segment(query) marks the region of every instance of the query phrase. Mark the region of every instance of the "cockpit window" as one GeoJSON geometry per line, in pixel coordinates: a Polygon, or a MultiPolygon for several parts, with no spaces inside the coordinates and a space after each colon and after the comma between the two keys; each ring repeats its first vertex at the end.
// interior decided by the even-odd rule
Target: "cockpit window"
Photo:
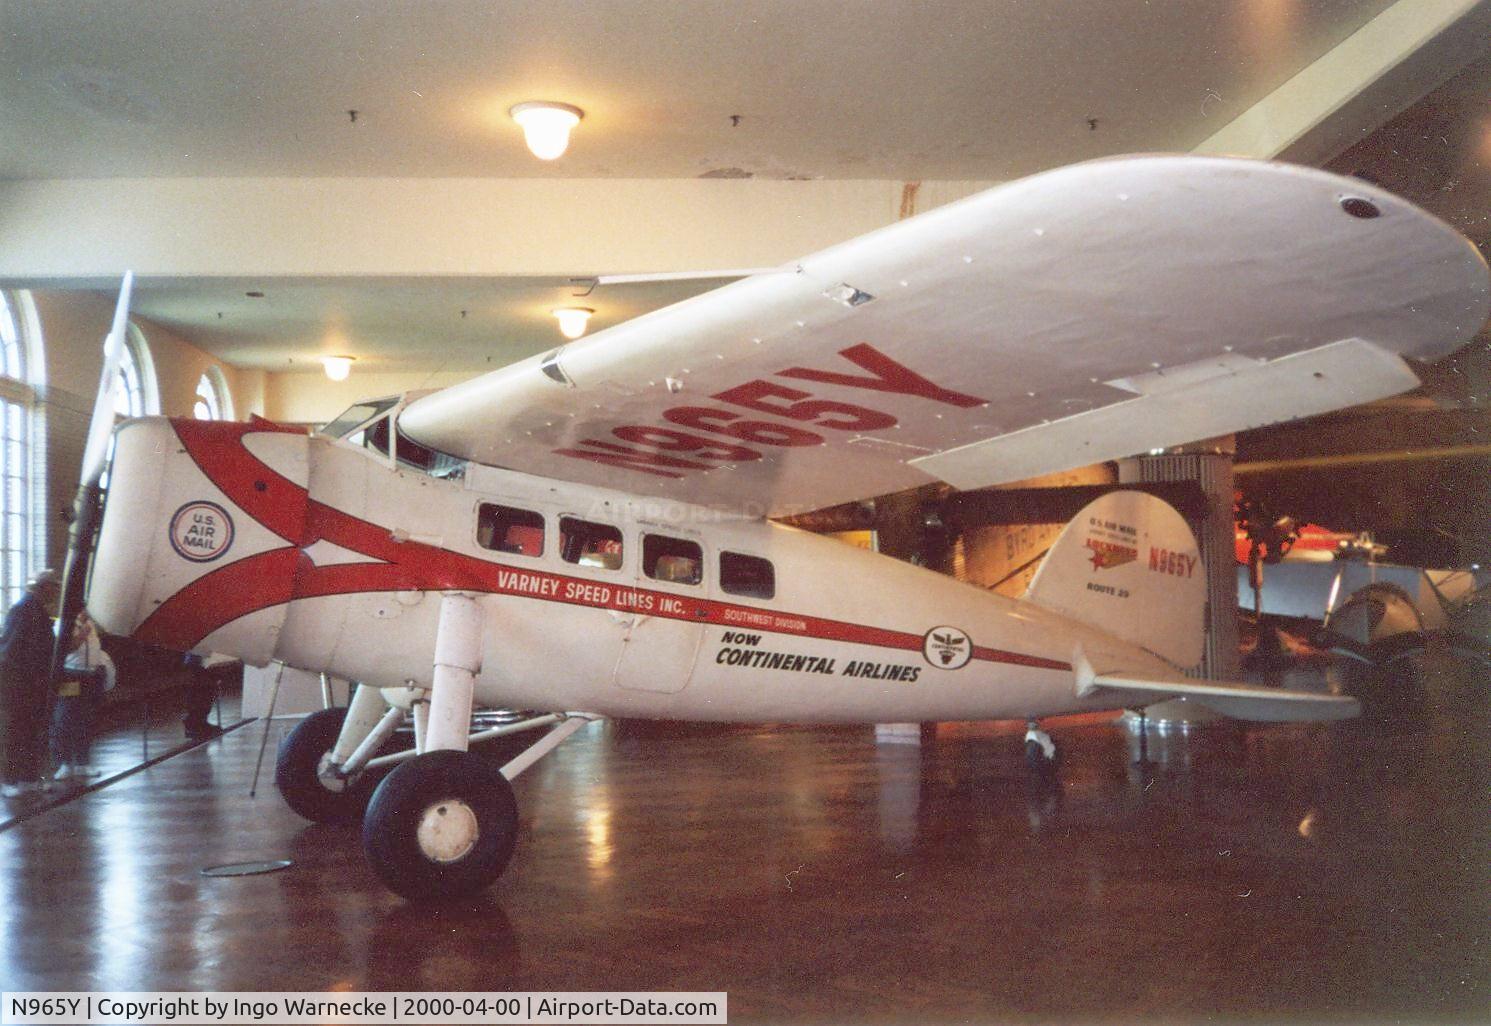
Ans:
{"type": "MultiPolygon", "coordinates": [[[[457,479],[464,477],[466,461],[430,449],[402,434],[397,434],[397,463],[438,478],[457,479]]],[[[364,444],[386,456],[388,451],[388,439],[393,427],[394,417],[390,416],[369,426],[364,444]]]]}
{"type": "Polygon", "coordinates": [[[391,418],[385,417],[367,426],[363,434],[362,445],[386,457],[389,451],[390,425],[391,418]]]}
{"type": "Polygon", "coordinates": [[[561,555],[565,562],[611,570],[621,569],[623,558],[622,534],[617,527],[564,516],[560,521],[561,555]]]}
{"type": "Polygon", "coordinates": [[[397,397],[355,404],[319,430],[321,434],[334,438],[341,438],[379,414],[389,409],[397,403],[397,397]]]}
{"type": "MultiPolygon", "coordinates": [[[[320,433],[366,449],[387,459],[390,449],[390,439],[396,431],[393,409],[398,403],[397,397],[355,405],[322,429],[320,433]]],[[[466,461],[427,448],[399,433],[396,448],[397,462],[402,466],[442,479],[461,479],[465,476],[466,461]]]]}

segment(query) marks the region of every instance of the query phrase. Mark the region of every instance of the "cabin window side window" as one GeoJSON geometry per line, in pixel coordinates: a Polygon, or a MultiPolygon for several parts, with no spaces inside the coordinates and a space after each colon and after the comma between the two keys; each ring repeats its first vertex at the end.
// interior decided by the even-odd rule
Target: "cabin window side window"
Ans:
{"type": "Polygon", "coordinates": [[[760,599],[772,599],[775,594],[775,577],[773,564],[767,559],[731,552],[720,552],[720,585],[725,593],[760,599]]]}
{"type": "Polygon", "coordinates": [[[544,519],[541,514],[523,509],[482,502],[478,507],[477,542],[483,548],[499,552],[534,557],[542,556],[544,549],[544,519]]]}
{"type": "Polygon", "coordinates": [[[569,563],[610,570],[621,569],[623,558],[622,534],[619,529],[611,525],[588,521],[573,517],[561,517],[560,522],[560,557],[569,563]]]}
{"type": "Polygon", "coordinates": [[[703,577],[702,548],[695,542],[647,533],[643,538],[643,570],[647,577],[668,583],[692,585],[701,584],[703,577]]]}

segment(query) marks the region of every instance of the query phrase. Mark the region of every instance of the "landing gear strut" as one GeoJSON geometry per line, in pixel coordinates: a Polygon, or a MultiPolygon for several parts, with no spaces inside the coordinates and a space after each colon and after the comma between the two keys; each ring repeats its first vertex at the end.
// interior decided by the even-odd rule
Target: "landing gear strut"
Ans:
{"type": "Polygon", "coordinates": [[[469,729],[475,682],[481,659],[482,615],[477,601],[469,595],[449,592],[442,597],[428,705],[416,704],[419,754],[390,773],[374,794],[363,821],[363,847],[375,872],[393,891],[412,900],[461,897],[486,887],[497,878],[510,860],[516,840],[518,816],[512,788],[499,769],[469,750],[469,729]]]}
{"type": "Polygon", "coordinates": [[[484,734],[506,733],[544,724],[554,724],[549,733],[502,767],[470,750],[470,724],[476,678],[481,664],[483,615],[475,597],[447,592],[442,599],[428,704],[415,703],[419,753],[390,772],[373,794],[363,820],[362,845],[374,871],[390,889],[410,900],[450,899],[469,895],[493,883],[512,858],[518,831],[518,812],[510,780],[593,718],[584,715],[554,714],[484,734]]]}
{"type": "Polygon", "coordinates": [[[1028,720],[1025,736],[1025,748],[1027,764],[1033,770],[1040,773],[1051,773],[1056,769],[1059,759],[1057,749],[1049,734],[1040,728],[1037,720],[1028,720]]]}
{"type": "Polygon", "coordinates": [[[596,717],[583,714],[557,714],[528,721],[528,725],[553,724],[547,733],[503,766],[471,751],[427,751],[397,766],[375,790],[363,821],[362,846],[375,872],[391,890],[411,900],[438,900],[462,897],[488,887],[503,872],[513,853],[518,827],[517,807],[510,781],[596,717]]]}
{"type": "Polygon", "coordinates": [[[291,808],[312,821],[330,823],[362,821],[362,845],[374,871],[390,889],[411,900],[452,899],[481,890],[496,880],[512,857],[518,830],[518,812],[510,781],[596,717],[585,713],[560,712],[522,717],[471,732],[475,680],[480,665],[482,614],[473,597],[448,593],[443,601],[431,687],[412,701],[411,714],[387,701],[378,687],[360,685],[347,709],[325,709],[306,718],[282,743],[276,765],[276,784],[291,808]],[[470,751],[471,743],[513,736],[543,727],[550,730],[507,761],[470,751]],[[408,719],[414,720],[415,748],[388,752],[394,733],[408,719]]]}

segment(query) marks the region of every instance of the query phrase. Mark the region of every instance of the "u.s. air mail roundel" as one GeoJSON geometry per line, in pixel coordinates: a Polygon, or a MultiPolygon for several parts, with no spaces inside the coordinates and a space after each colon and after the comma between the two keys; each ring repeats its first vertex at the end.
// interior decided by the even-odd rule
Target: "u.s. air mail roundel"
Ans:
{"type": "Polygon", "coordinates": [[[212,502],[199,500],[183,504],[172,517],[168,529],[169,540],[174,550],[184,558],[196,562],[210,562],[223,556],[231,546],[234,534],[233,520],[224,508],[212,502]]]}

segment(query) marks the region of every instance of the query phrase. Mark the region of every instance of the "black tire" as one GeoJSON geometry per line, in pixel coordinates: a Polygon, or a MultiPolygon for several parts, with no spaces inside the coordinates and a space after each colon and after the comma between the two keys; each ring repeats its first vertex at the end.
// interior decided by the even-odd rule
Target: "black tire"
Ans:
{"type": "Polygon", "coordinates": [[[484,889],[498,878],[512,857],[518,830],[518,811],[511,785],[492,762],[472,752],[438,751],[423,754],[397,766],[376,789],[363,820],[363,848],[376,874],[395,893],[415,901],[461,898],[484,889]],[[474,834],[466,851],[452,852],[444,861],[429,852],[420,838],[421,823],[436,823],[448,813],[463,819],[469,814],[474,818],[474,834]]]}
{"type": "Polygon", "coordinates": [[[323,758],[336,743],[347,711],[344,707],[320,710],[305,718],[280,744],[275,765],[275,783],[285,801],[293,811],[312,822],[348,824],[359,822],[372,793],[384,774],[378,771],[367,771],[334,787],[319,774],[323,758]]]}

